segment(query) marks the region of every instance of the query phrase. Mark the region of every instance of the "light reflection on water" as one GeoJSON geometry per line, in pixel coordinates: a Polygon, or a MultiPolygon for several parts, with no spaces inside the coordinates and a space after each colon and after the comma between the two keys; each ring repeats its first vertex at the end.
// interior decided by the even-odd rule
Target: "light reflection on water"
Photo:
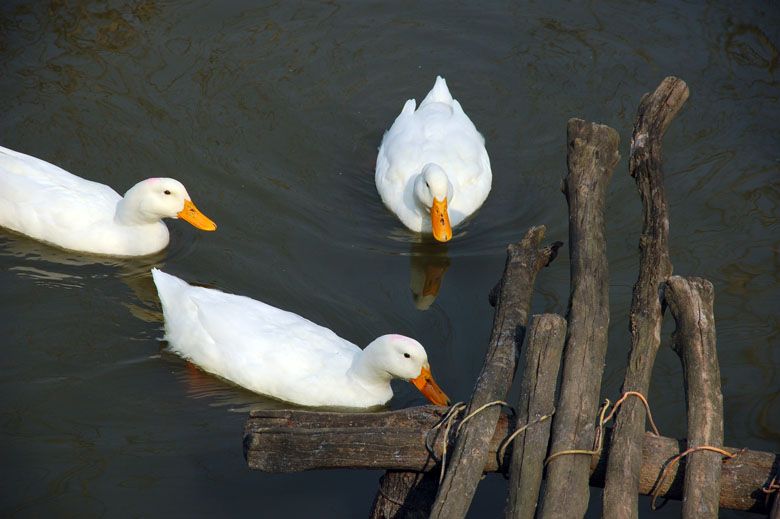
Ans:
{"type": "MultiPolygon", "coordinates": [[[[614,173],[607,202],[612,307],[609,350],[602,394],[615,400],[627,359],[627,316],[636,269],[640,208],[626,158],[637,101],[669,74],[686,79],[692,95],[667,132],[664,148],[667,193],[671,212],[671,255],[676,274],[705,276],[715,284],[717,327],[728,445],[780,450],[778,279],[778,49],[777,9],[773,4],[728,6],[677,3],[515,4],[472,2],[418,5],[407,11],[398,4],[287,2],[260,7],[254,2],[6,2],[1,5],[0,143],[123,191],[142,178],[165,175],[183,180],[197,205],[221,226],[208,235],[170,220],[171,244],[165,252],[143,259],[104,259],[64,252],[0,230],[1,321],[4,359],[0,372],[0,457],[18,476],[0,485],[0,508],[6,516],[77,515],[239,515],[262,504],[268,516],[364,517],[379,474],[342,471],[282,476],[249,472],[241,455],[241,431],[248,409],[285,406],[194,370],[164,349],[161,311],[148,269],[156,266],[191,282],[253,297],[306,316],[361,345],[388,331],[413,335],[426,345],[437,381],[456,400],[467,400],[483,359],[493,317],[486,296],[501,275],[507,243],[520,239],[531,225],[547,225],[546,241],[567,240],[566,204],[558,185],[565,172],[565,123],[575,116],[611,125],[620,132],[622,159],[614,173]],[[486,139],[494,174],[494,188],[482,209],[444,246],[419,240],[384,209],[373,184],[374,160],[383,135],[407,98],[420,97],[440,73],[486,139]]],[[[667,318],[649,399],[663,435],[684,437],[684,399],[678,358],[666,347],[673,326],[667,318]]],[[[533,311],[565,313],[569,291],[566,245],[553,265],[539,273],[533,311]]],[[[481,485],[473,515],[496,516],[503,504],[504,481],[489,476],[481,485]]],[[[424,403],[409,384],[397,383],[391,409],[424,403]]],[[[678,508],[670,504],[659,516],[677,516],[678,508]]]]}

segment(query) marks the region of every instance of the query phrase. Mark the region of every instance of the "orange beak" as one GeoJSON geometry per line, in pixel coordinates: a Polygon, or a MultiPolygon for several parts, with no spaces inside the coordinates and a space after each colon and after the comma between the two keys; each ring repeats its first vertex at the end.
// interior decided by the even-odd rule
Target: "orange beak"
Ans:
{"type": "Polygon", "coordinates": [[[198,210],[190,200],[185,200],[184,209],[177,214],[178,217],[188,222],[196,228],[207,231],[214,231],[217,227],[215,223],[198,210]]]}
{"type": "Polygon", "coordinates": [[[435,239],[441,242],[448,242],[452,237],[452,232],[449,220],[447,208],[447,201],[446,196],[442,202],[435,198],[434,198],[431,210],[431,215],[433,234],[435,239]]]}
{"type": "Polygon", "coordinates": [[[423,367],[420,374],[417,378],[409,380],[423,393],[423,395],[435,405],[446,406],[450,404],[450,400],[446,395],[439,387],[434,380],[431,373],[429,365],[426,363],[423,367]]]}

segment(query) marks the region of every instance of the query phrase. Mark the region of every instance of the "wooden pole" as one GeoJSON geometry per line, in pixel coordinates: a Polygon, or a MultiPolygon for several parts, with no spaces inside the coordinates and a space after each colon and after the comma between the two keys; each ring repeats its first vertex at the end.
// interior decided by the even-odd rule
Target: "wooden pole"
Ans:
{"type": "Polygon", "coordinates": [[[426,519],[430,512],[430,508],[438,486],[438,476],[435,472],[387,471],[380,479],[378,492],[375,497],[369,517],[373,519],[426,519]]]}
{"type": "MultiPolygon", "coordinates": [[[[516,429],[553,412],[555,399],[555,393],[563,346],[566,333],[566,320],[555,314],[534,315],[532,319],[526,347],[526,360],[521,381],[520,396],[516,408],[517,412],[516,429]]],[[[508,501],[505,511],[505,519],[533,519],[536,511],[543,474],[543,463],[546,456],[549,442],[551,418],[544,422],[532,425],[524,432],[520,433],[512,444],[508,501]]]]}
{"type": "MultiPolygon", "coordinates": [[[[567,156],[568,174],[562,187],[569,206],[569,229],[571,288],[567,320],[568,324],[563,366],[561,392],[553,423],[551,453],[575,449],[592,449],[600,386],[605,359],[609,321],[608,270],[605,235],[604,210],[606,191],[613,171],[619,160],[617,131],[608,127],[572,118],[567,126],[567,156]]],[[[581,518],[586,514],[589,496],[588,479],[591,459],[585,454],[560,455],[547,466],[547,483],[544,490],[540,515],[541,519],[581,518]]]]}
{"type": "MultiPolygon", "coordinates": [[[[504,273],[500,282],[492,332],[484,364],[476,383],[466,411],[466,415],[491,402],[504,400],[513,380],[516,366],[528,319],[536,274],[554,258],[559,244],[543,249],[538,249],[545,230],[544,226],[532,227],[519,243],[509,245],[504,273]]],[[[489,447],[501,409],[498,405],[484,409],[463,426],[457,436],[452,456],[448,461],[445,476],[440,486],[430,514],[430,518],[453,519],[465,517],[475,492],[484,467],[489,447]]]]}
{"type": "MultiPolygon", "coordinates": [[[[645,95],[640,103],[634,125],[629,162],[629,172],[635,180],[642,203],[642,231],[639,244],[640,252],[639,277],[634,287],[630,315],[631,351],[621,393],[636,391],[647,397],[653,365],[659,345],[663,313],[658,293],[659,286],[672,274],[672,265],[669,256],[669,219],[664,187],[664,175],[662,163],[662,139],[667,128],[688,97],[689,91],[684,81],[668,76],[651,95],[645,95]]],[[[631,397],[623,403],[616,415],[612,441],[612,455],[609,459],[604,492],[603,518],[608,519],[636,519],[638,515],[638,490],[641,465],[641,443],[645,428],[645,410],[641,401],[631,397]]]]}
{"type": "MultiPolygon", "coordinates": [[[[293,472],[336,468],[365,469],[389,468],[400,471],[431,472],[438,480],[440,467],[425,448],[426,436],[447,409],[430,405],[388,412],[370,413],[340,413],[297,410],[265,410],[253,411],[245,426],[244,451],[249,467],[270,472],[293,472]]],[[[720,507],[766,514],[768,509],[762,488],[769,482],[780,464],[780,454],[748,450],[731,460],[722,465],[720,507]]],[[[643,461],[639,490],[643,496],[650,493],[670,459],[685,449],[685,441],[645,433],[643,445],[643,461]]],[[[501,471],[510,457],[505,455],[500,468],[497,454],[502,442],[513,432],[515,419],[502,412],[490,443],[483,472],[501,471]]],[[[673,466],[660,490],[659,498],[682,499],[684,461],[673,466]]],[[[590,478],[590,486],[603,487],[607,458],[611,448],[608,427],[603,451],[590,478]]],[[[444,439],[443,435],[432,435],[434,453],[441,456],[444,439]]],[[[738,452],[738,448],[724,447],[728,452],[738,452]]]]}
{"type": "Polygon", "coordinates": [[[773,499],[773,504],[768,517],[770,519],[780,519],[780,489],[779,491],[775,491],[773,499]]]}
{"type": "MultiPolygon", "coordinates": [[[[688,420],[688,449],[706,446],[721,448],[723,441],[723,405],[720,384],[720,374],[717,356],[714,318],[713,313],[714,291],[711,282],[700,278],[684,278],[674,275],[667,282],[664,292],[665,299],[676,322],[676,328],[672,335],[672,346],[682,360],[684,374],[688,420]]],[[[711,451],[699,451],[689,454],[686,463],[682,518],[718,518],[722,455],[711,451]]]]}

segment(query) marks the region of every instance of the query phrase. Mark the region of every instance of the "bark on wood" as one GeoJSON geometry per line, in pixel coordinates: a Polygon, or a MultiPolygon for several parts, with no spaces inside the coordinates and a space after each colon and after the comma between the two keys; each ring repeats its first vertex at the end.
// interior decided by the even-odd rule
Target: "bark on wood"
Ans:
{"type": "Polygon", "coordinates": [[[438,475],[434,472],[387,471],[380,479],[379,489],[374,500],[369,518],[374,519],[426,519],[430,512],[430,507],[438,487],[438,475]]]}
{"type": "MultiPolygon", "coordinates": [[[[676,322],[676,328],[672,335],[672,346],[682,360],[685,384],[688,421],[688,448],[703,446],[721,447],[723,442],[723,408],[713,312],[714,291],[711,282],[700,278],[685,278],[674,276],[667,281],[664,296],[676,322]]],[[[717,518],[720,489],[722,456],[717,452],[699,451],[688,455],[685,473],[684,500],[682,514],[684,518],[717,518]]]]}
{"type": "MultiPolygon", "coordinates": [[[[688,97],[689,91],[684,81],[668,76],[651,95],[644,97],[639,106],[634,126],[629,162],[629,172],[635,180],[642,203],[642,231],[639,244],[640,250],[639,277],[634,287],[630,314],[631,352],[621,392],[635,391],[647,396],[654,362],[659,345],[663,313],[658,292],[660,286],[672,273],[672,265],[669,256],[669,219],[664,187],[664,176],[662,162],[662,139],[667,128],[688,97]]],[[[615,419],[612,442],[612,455],[609,459],[604,494],[603,517],[607,519],[638,518],[638,490],[641,465],[641,443],[645,428],[645,408],[639,399],[631,398],[623,403],[615,419]]]]}
{"type": "MultiPolygon", "coordinates": [[[[600,385],[605,359],[609,318],[608,277],[605,236],[604,211],[606,191],[613,171],[619,160],[617,131],[609,127],[574,119],[568,122],[567,134],[568,152],[567,158],[568,174],[563,186],[569,207],[569,229],[571,286],[561,391],[553,425],[551,452],[592,448],[600,385]]],[[[565,455],[554,458],[547,468],[548,483],[543,494],[540,518],[583,517],[587,509],[589,495],[588,476],[591,459],[583,455],[565,455]]]]}
{"type": "MultiPolygon", "coordinates": [[[[523,371],[519,400],[516,408],[517,412],[516,429],[552,412],[554,408],[555,392],[566,330],[566,321],[560,316],[553,314],[535,315],[531,322],[526,349],[526,359],[523,371]]],[[[547,451],[552,420],[548,420],[531,426],[513,441],[510,470],[509,492],[505,515],[506,519],[533,519],[536,511],[543,474],[543,464],[547,451]]]]}
{"type": "MultiPolygon", "coordinates": [[[[539,250],[539,245],[546,229],[542,226],[531,228],[521,241],[508,247],[506,265],[499,289],[492,333],[485,360],[466,411],[466,416],[491,401],[504,400],[513,380],[516,364],[528,319],[535,278],[538,271],[549,263],[551,256],[550,249],[539,250]]],[[[466,515],[484,467],[489,445],[500,413],[500,407],[494,405],[474,416],[458,433],[452,455],[447,464],[445,477],[440,486],[430,514],[431,518],[455,519],[466,515]]]]}
{"type": "MultiPolygon", "coordinates": [[[[245,456],[251,468],[272,472],[293,472],[334,468],[373,469],[388,467],[400,471],[429,471],[438,479],[440,467],[430,456],[425,446],[425,436],[445,412],[442,408],[430,405],[389,412],[355,414],[296,410],[271,410],[253,411],[246,424],[244,442],[245,456]]],[[[762,487],[769,482],[780,464],[780,453],[747,451],[722,465],[720,507],[766,514],[768,510],[762,487]]],[[[643,461],[639,490],[640,494],[649,494],[669,460],[685,449],[685,440],[659,437],[647,432],[644,437],[643,461]]],[[[514,419],[503,412],[499,418],[483,471],[492,472],[499,470],[497,453],[501,444],[513,431],[514,419]]],[[[661,490],[660,498],[681,499],[686,460],[682,459],[670,472],[661,490]]],[[[590,485],[603,487],[607,456],[610,450],[608,427],[603,452],[591,476],[590,485]]],[[[444,435],[439,433],[433,440],[435,453],[441,455],[444,435]]],[[[738,452],[738,448],[724,447],[728,452],[738,452]]],[[[510,458],[506,454],[502,469],[510,458]]]]}

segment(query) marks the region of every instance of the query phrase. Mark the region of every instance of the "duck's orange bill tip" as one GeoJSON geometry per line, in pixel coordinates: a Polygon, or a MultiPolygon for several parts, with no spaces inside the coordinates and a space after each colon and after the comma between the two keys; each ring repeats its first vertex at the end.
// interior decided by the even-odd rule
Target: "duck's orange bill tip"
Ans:
{"type": "Polygon", "coordinates": [[[212,231],[216,230],[217,226],[215,223],[198,210],[190,200],[185,200],[185,204],[183,210],[178,213],[177,216],[199,229],[207,231],[212,231]]]}
{"type": "Polygon", "coordinates": [[[432,233],[435,239],[441,242],[448,242],[452,237],[452,230],[450,225],[447,207],[447,201],[446,197],[441,201],[435,198],[434,198],[431,210],[432,233]]]}
{"type": "Polygon", "coordinates": [[[439,387],[434,380],[429,367],[428,366],[424,366],[421,371],[421,375],[416,378],[410,380],[422,393],[429,401],[436,405],[443,406],[447,406],[450,404],[450,400],[444,392],[439,387]]]}

